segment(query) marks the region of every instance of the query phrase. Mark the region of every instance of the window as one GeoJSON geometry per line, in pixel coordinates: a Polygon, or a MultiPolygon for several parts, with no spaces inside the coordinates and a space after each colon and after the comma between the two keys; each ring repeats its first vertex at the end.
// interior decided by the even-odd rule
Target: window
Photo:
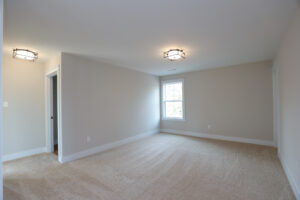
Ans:
{"type": "Polygon", "coordinates": [[[170,120],[174,119],[175,120],[184,120],[184,116],[183,95],[183,79],[179,79],[181,80],[173,80],[163,81],[162,84],[162,109],[163,113],[162,114],[163,119],[170,120]]]}

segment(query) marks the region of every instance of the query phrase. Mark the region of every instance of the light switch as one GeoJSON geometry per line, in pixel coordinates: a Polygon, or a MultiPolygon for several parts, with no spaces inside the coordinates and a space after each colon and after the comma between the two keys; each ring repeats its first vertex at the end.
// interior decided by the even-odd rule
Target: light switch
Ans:
{"type": "Polygon", "coordinates": [[[8,102],[6,101],[3,102],[3,107],[8,107],[8,102]]]}

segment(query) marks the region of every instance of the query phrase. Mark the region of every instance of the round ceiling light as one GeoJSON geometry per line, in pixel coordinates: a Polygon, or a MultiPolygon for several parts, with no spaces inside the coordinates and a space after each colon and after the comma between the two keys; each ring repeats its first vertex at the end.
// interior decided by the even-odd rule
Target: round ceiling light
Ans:
{"type": "Polygon", "coordinates": [[[31,51],[27,49],[14,49],[13,52],[13,58],[17,58],[31,61],[35,61],[38,57],[38,53],[31,51]]]}
{"type": "Polygon", "coordinates": [[[163,57],[169,59],[171,61],[173,61],[183,59],[185,58],[185,52],[183,50],[179,49],[170,49],[170,50],[163,53],[163,57]]]}

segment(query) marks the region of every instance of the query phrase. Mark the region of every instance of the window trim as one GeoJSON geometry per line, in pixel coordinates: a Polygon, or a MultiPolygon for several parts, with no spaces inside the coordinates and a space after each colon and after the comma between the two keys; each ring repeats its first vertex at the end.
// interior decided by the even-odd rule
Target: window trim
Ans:
{"type": "MultiPolygon", "coordinates": [[[[184,91],[184,79],[182,78],[178,78],[180,79],[176,79],[162,80],[161,83],[161,106],[162,110],[161,115],[162,120],[175,121],[185,121],[185,114],[184,91]],[[164,92],[164,85],[168,83],[177,83],[180,82],[182,83],[182,114],[182,118],[170,117],[166,117],[165,114],[165,109],[164,92]]],[[[169,100],[172,101],[177,102],[180,100],[169,100]]]]}

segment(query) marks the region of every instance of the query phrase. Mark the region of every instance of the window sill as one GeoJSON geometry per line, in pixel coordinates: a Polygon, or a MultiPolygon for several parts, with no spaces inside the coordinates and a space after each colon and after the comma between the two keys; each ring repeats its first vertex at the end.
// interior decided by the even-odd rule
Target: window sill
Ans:
{"type": "Polygon", "coordinates": [[[162,118],[163,121],[185,121],[184,117],[183,119],[179,118],[178,118],[162,118]]]}

